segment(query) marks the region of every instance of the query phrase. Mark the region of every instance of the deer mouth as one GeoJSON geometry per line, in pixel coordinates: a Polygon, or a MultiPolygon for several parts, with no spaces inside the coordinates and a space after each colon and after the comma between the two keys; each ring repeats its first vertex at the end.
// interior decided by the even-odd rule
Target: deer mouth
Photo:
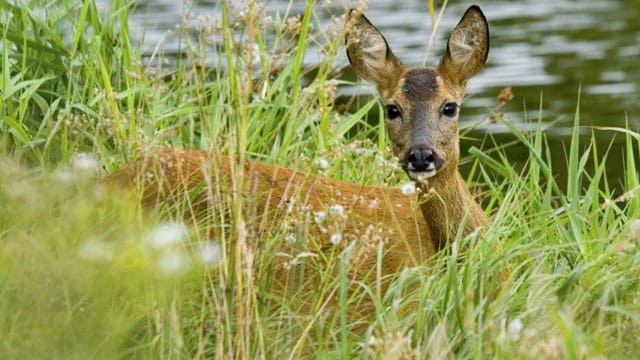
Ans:
{"type": "Polygon", "coordinates": [[[410,178],[415,179],[413,180],[418,180],[426,178],[430,178],[434,177],[437,173],[437,171],[436,167],[434,163],[429,164],[426,169],[422,170],[416,170],[410,162],[407,167],[406,171],[410,178]]]}
{"type": "Polygon", "coordinates": [[[444,162],[440,156],[436,152],[436,151],[429,147],[424,145],[417,145],[409,149],[401,163],[403,168],[412,179],[417,180],[434,177],[442,166],[444,162]]]}

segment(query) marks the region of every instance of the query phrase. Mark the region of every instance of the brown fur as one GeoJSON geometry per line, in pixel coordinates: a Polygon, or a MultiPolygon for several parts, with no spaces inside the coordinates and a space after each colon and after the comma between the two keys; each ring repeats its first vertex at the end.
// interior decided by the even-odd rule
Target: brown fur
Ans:
{"type": "Polygon", "coordinates": [[[406,72],[402,88],[403,94],[410,102],[419,103],[424,102],[430,96],[437,93],[438,89],[437,76],[438,75],[433,69],[414,68],[406,72]]]}
{"type": "MultiPolygon", "coordinates": [[[[212,156],[199,150],[168,150],[127,165],[114,173],[109,181],[128,187],[134,184],[142,190],[144,203],[150,204],[187,202],[188,215],[198,222],[205,220],[218,225],[229,224],[228,202],[234,189],[243,189],[248,235],[257,239],[270,234],[275,228],[296,234],[298,221],[313,222],[314,216],[323,212],[327,214],[326,223],[311,223],[309,239],[319,239],[318,244],[310,244],[310,251],[325,252],[337,246],[341,248],[354,241],[352,276],[363,276],[375,271],[379,244],[383,244],[385,252],[382,262],[381,275],[392,273],[403,267],[424,264],[462,229],[462,234],[466,235],[488,225],[487,217],[471,196],[458,170],[459,153],[457,117],[443,116],[443,104],[450,102],[461,103],[467,80],[478,72],[484,63],[488,49],[488,32],[485,18],[477,7],[471,7],[451,35],[447,52],[437,68],[406,68],[401,65],[378,30],[362,15],[353,10],[349,12],[346,41],[349,60],[358,74],[376,85],[384,104],[396,104],[402,111],[402,119],[388,120],[386,127],[396,155],[402,158],[415,143],[425,143],[434,148],[444,165],[432,179],[418,184],[429,197],[420,205],[415,194],[407,196],[394,188],[359,185],[252,161],[244,161],[242,186],[233,185],[234,162],[227,156],[212,156]],[[343,238],[338,245],[332,243],[330,237],[338,233],[343,238]],[[337,204],[345,210],[343,215],[330,213],[337,204]],[[470,39],[471,43],[460,45],[464,39],[470,39]]],[[[287,281],[285,257],[277,267],[281,281],[287,281]]],[[[280,251],[293,256],[293,251],[285,243],[280,251]]]]}
{"type": "MultiPolygon", "coordinates": [[[[296,234],[296,223],[300,218],[311,219],[312,224],[308,226],[314,238],[320,238],[319,244],[309,244],[313,251],[327,251],[335,247],[342,248],[355,240],[354,258],[358,263],[356,271],[369,271],[376,268],[378,246],[381,241],[386,252],[382,260],[382,274],[389,274],[403,267],[424,264],[435,252],[423,217],[410,215],[420,213],[416,195],[403,195],[399,189],[354,184],[258,162],[246,161],[244,167],[243,202],[248,206],[245,210],[248,235],[259,238],[271,233],[273,229],[283,230],[283,222],[291,222],[291,233],[296,234]],[[341,244],[335,245],[330,241],[333,234],[340,234],[342,238],[341,244]],[[327,217],[321,222],[314,222],[314,217],[322,213],[327,217]],[[334,213],[340,206],[344,210],[343,215],[334,213]]],[[[119,186],[130,187],[133,183],[141,188],[143,202],[148,205],[186,203],[187,217],[199,222],[207,221],[230,222],[228,213],[220,215],[228,206],[228,195],[218,191],[230,192],[232,187],[232,161],[227,156],[213,157],[202,151],[176,149],[158,153],[121,168],[111,175],[109,181],[119,186]]],[[[290,249],[278,249],[287,253],[292,252],[293,245],[290,249]]]]}

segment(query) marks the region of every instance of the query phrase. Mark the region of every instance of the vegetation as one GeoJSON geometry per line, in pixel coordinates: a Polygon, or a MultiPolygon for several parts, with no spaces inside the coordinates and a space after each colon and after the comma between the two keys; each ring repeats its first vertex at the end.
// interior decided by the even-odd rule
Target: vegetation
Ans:
{"type": "MultiPolygon", "coordinates": [[[[478,184],[493,226],[480,236],[457,240],[439,256],[434,266],[407,269],[394,275],[386,293],[375,283],[350,283],[346,276],[324,277],[323,269],[308,265],[324,279],[304,296],[312,302],[303,306],[294,284],[289,296],[271,292],[270,259],[278,255],[237,246],[238,229],[223,239],[209,239],[203,230],[170,217],[164,209],[152,212],[142,209],[134,197],[103,186],[99,178],[146,152],[170,146],[194,148],[290,166],[349,181],[394,186],[408,182],[391,159],[378,115],[367,115],[379,104],[354,98],[336,105],[336,87],[343,84],[334,65],[344,39],[338,13],[329,29],[315,21],[319,6],[309,1],[303,16],[284,14],[274,18],[264,16],[264,5],[249,1],[243,9],[220,5],[220,18],[191,17],[188,7],[177,31],[185,50],[176,58],[165,58],[160,51],[147,58],[129,36],[128,18],[133,9],[132,3],[115,0],[105,12],[98,11],[95,1],[21,1],[0,3],[1,64],[0,87],[0,127],[4,149],[0,162],[0,357],[5,358],[366,358],[593,358],[634,358],[640,356],[640,253],[640,185],[638,165],[640,135],[625,129],[596,129],[625,137],[625,178],[618,184],[608,184],[604,165],[608,151],[580,137],[580,113],[576,109],[574,130],[564,163],[552,163],[541,124],[533,132],[523,133],[497,111],[488,115],[507,125],[516,139],[530,148],[530,162],[516,168],[507,158],[505,149],[486,138],[482,150],[473,147],[466,161],[472,162],[470,180],[478,184]],[[376,305],[364,324],[351,316],[361,297],[371,297],[376,305]],[[313,68],[304,67],[304,56],[310,43],[321,47],[323,56],[313,68]],[[558,183],[553,175],[558,168],[568,168],[568,183],[558,183]]],[[[329,255],[340,269],[348,265],[349,250],[329,255]]],[[[286,228],[265,239],[243,239],[268,243],[286,241],[286,228]]],[[[232,226],[243,220],[241,212],[229,220],[232,226]]],[[[231,205],[240,210],[244,199],[236,198],[231,205]]]]}

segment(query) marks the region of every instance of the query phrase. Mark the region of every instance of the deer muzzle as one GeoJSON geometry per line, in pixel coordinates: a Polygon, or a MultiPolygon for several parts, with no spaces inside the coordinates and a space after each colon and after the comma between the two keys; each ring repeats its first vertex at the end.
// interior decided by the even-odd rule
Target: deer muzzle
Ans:
{"type": "Polygon", "coordinates": [[[444,161],[433,148],[426,145],[413,145],[406,153],[401,163],[402,167],[412,179],[430,178],[436,175],[444,163],[444,161]]]}

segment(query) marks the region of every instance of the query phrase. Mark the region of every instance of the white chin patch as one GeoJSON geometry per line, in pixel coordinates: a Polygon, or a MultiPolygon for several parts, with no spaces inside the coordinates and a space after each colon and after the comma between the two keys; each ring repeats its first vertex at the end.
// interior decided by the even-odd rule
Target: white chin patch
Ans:
{"type": "Polygon", "coordinates": [[[435,166],[432,162],[424,171],[416,171],[411,164],[409,166],[408,173],[410,177],[411,178],[415,180],[426,179],[430,178],[436,175],[437,171],[435,166]]]}
{"type": "Polygon", "coordinates": [[[428,178],[430,178],[436,175],[437,171],[434,169],[430,169],[432,170],[420,171],[416,171],[410,170],[409,169],[408,174],[412,179],[417,180],[428,178]]]}

